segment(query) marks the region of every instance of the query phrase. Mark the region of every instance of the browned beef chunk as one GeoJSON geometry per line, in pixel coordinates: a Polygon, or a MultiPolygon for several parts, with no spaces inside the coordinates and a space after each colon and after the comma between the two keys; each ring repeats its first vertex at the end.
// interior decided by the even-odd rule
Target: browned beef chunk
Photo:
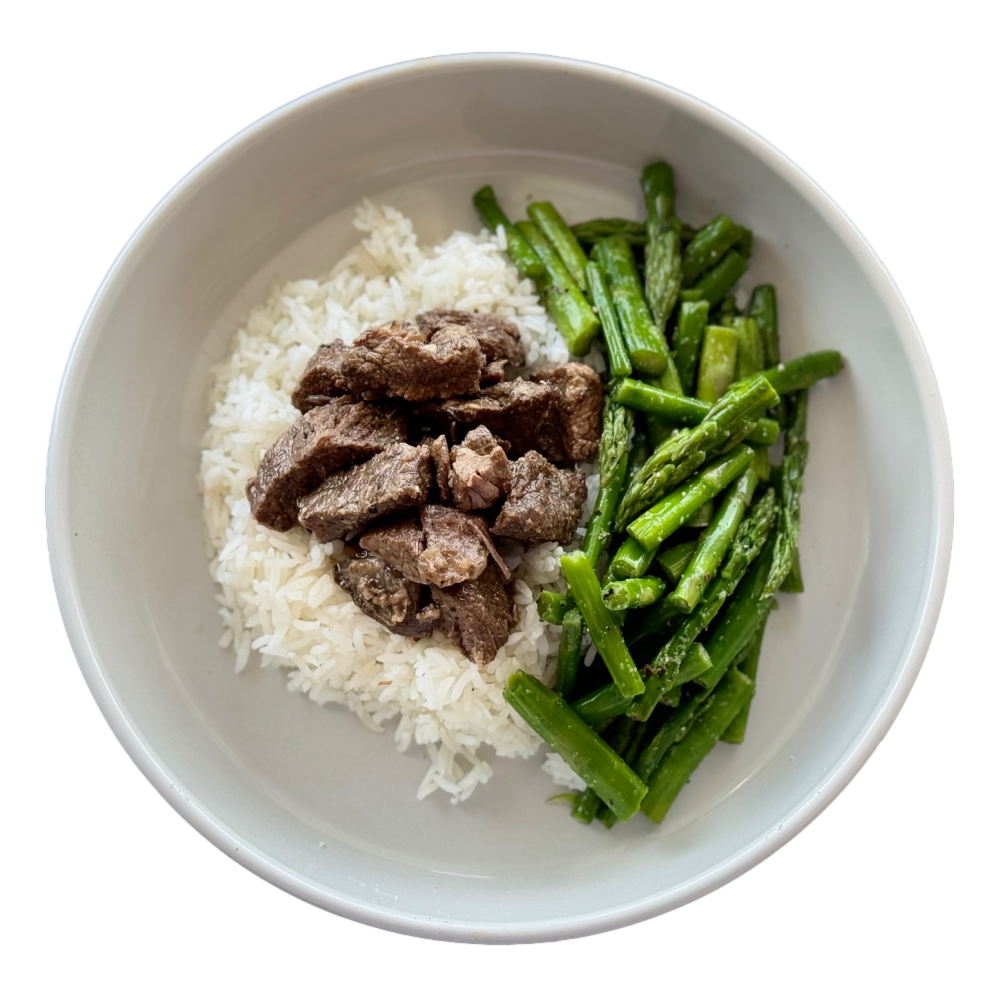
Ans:
{"type": "Polygon", "coordinates": [[[480,455],[489,455],[498,446],[506,453],[510,446],[509,443],[497,438],[484,426],[480,425],[469,431],[461,443],[462,447],[469,449],[480,455]]]}
{"type": "Polygon", "coordinates": [[[551,386],[556,391],[556,402],[552,412],[553,421],[541,430],[545,432],[539,450],[555,461],[589,461],[597,455],[601,426],[602,388],[599,376],[587,365],[573,362],[565,365],[551,366],[532,372],[529,377],[533,381],[551,386]]]}
{"type": "Polygon", "coordinates": [[[503,499],[511,487],[511,467],[504,450],[487,428],[479,426],[468,433],[461,445],[452,448],[450,484],[455,506],[463,511],[479,510],[491,507],[503,499]]]}
{"type": "Polygon", "coordinates": [[[475,579],[444,588],[432,585],[431,594],[435,604],[440,610],[440,625],[454,644],[480,667],[492,661],[509,636],[517,621],[516,608],[496,568],[491,564],[475,579]]]}
{"type": "Polygon", "coordinates": [[[422,575],[419,566],[419,558],[426,545],[424,532],[417,516],[400,518],[394,522],[375,526],[367,531],[359,538],[358,543],[361,548],[377,555],[400,572],[408,579],[419,584],[422,575]]]}
{"type": "Polygon", "coordinates": [[[393,443],[406,440],[406,422],[397,410],[341,397],[324,406],[317,407],[304,414],[276,441],[263,457],[255,477],[247,483],[246,490],[253,514],[258,522],[278,530],[288,530],[297,523],[297,502],[336,470],[371,457],[393,443]]]}
{"type": "Polygon", "coordinates": [[[485,388],[503,381],[505,377],[505,362],[501,361],[494,361],[488,363],[483,369],[480,378],[480,387],[485,388]]]}
{"type": "Polygon", "coordinates": [[[458,326],[445,326],[429,336],[412,326],[392,325],[368,329],[344,352],[336,385],[352,395],[369,400],[376,400],[388,397],[415,401],[473,394],[479,390],[481,372],[487,361],[477,339],[458,326]]]}
{"type": "Polygon", "coordinates": [[[342,395],[343,391],[337,384],[344,355],[348,349],[342,340],[336,340],[328,344],[322,345],[309,361],[292,396],[292,404],[302,412],[328,403],[335,397],[342,395]]]}
{"type": "Polygon", "coordinates": [[[369,616],[394,633],[416,637],[430,636],[439,615],[439,610],[432,604],[423,604],[423,588],[405,577],[375,555],[363,553],[355,557],[336,564],[333,571],[336,582],[349,593],[357,606],[369,616]]]}
{"type": "Polygon", "coordinates": [[[484,352],[487,362],[501,361],[518,366],[525,365],[525,356],[517,326],[512,322],[495,315],[483,313],[473,313],[456,310],[433,310],[416,315],[416,322],[419,328],[429,334],[448,325],[459,325],[477,338],[484,352]]]}
{"type": "Polygon", "coordinates": [[[425,583],[446,586],[479,576],[491,556],[506,578],[510,578],[510,572],[494,547],[488,531],[488,525],[482,517],[467,514],[452,508],[429,504],[421,510],[421,523],[425,533],[426,547],[419,560],[425,583]]]}
{"type": "Polygon", "coordinates": [[[483,425],[496,436],[510,442],[510,456],[515,457],[537,447],[539,432],[556,400],[556,391],[547,384],[518,379],[501,383],[484,390],[473,398],[448,400],[426,403],[416,409],[415,418],[425,424],[458,435],[478,425],[483,425]]]}
{"type": "Polygon", "coordinates": [[[450,453],[446,437],[442,434],[435,438],[425,438],[421,443],[426,444],[430,452],[438,494],[439,502],[446,504],[451,502],[451,491],[449,481],[451,468],[450,453]]]}
{"type": "Polygon", "coordinates": [[[447,507],[429,505],[422,508],[419,524],[416,518],[407,518],[388,525],[377,526],[366,532],[358,541],[362,548],[378,555],[415,583],[451,586],[482,574],[491,555],[508,578],[510,573],[491,543],[484,520],[447,507]]]}
{"type": "Polygon", "coordinates": [[[396,443],[365,462],[337,472],[326,479],[320,487],[298,502],[298,521],[322,542],[348,538],[378,518],[425,504],[429,497],[432,479],[430,450],[425,446],[414,447],[405,443],[396,443]]]}
{"type": "Polygon", "coordinates": [[[537,452],[530,451],[512,464],[513,483],[508,496],[491,530],[496,535],[528,542],[555,541],[564,545],[569,543],[579,522],[582,506],[587,494],[584,474],[576,470],[558,469],[537,452]]]}

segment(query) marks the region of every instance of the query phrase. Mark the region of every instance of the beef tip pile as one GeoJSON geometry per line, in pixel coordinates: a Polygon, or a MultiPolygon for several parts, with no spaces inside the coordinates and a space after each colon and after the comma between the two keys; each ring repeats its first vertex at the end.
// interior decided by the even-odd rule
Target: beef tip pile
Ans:
{"type": "Polygon", "coordinates": [[[291,400],[302,415],[267,451],[246,490],[255,519],[282,532],[300,524],[322,541],[352,541],[357,552],[334,566],[335,580],[364,612],[394,633],[423,638],[440,629],[479,666],[492,661],[518,622],[510,591],[511,574],[494,545],[494,538],[569,543],[578,524],[586,492],[584,475],[572,465],[596,457],[600,430],[602,386],[594,370],[577,363],[547,367],[507,381],[507,366],[524,366],[525,356],[516,325],[499,317],[445,309],[419,314],[413,322],[370,328],[349,345],[339,340],[322,346],[308,363],[291,400]]]}

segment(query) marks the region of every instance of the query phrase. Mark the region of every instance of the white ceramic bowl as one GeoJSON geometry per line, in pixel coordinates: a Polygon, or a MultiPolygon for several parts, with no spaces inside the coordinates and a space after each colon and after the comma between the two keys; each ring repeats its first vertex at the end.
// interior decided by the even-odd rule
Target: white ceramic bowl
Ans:
{"type": "Polygon", "coordinates": [[[530,941],[580,935],[627,924],[692,900],[752,867],[799,831],[839,793],[884,736],[912,684],[931,637],[944,589],[952,526],[952,480],[943,411],[931,369],[906,306],[873,251],[829,198],[785,157],[738,123],[687,95],[616,70],[541,56],[455,56],[395,66],[341,82],[295,101],[245,130],[201,163],[157,206],[114,263],[81,328],[66,371],[51,438],[47,502],[51,563],[65,623],[86,680],[122,745],[167,800],[222,851],[287,891],[342,915],[398,931],[466,941],[530,941]],[[784,597],[768,633],[747,741],[710,754],[659,829],[641,818],[612,832],[579,826],[543,799],[554,790],[535,762],[498,761],[495,779],[463,806],[413,797],[425,765],[419,754],[397,755],[390,735],[373,736],[350,715],[286,693],[278,671],[233,672],[231,655],[216,646],[219,629],[195,481],[209,365],[221,358],[233,329],[272,280],[322,273],[357,239],[349,218],[361,196],[390,200],[413,215],[423,242],[459,227],[478,228],[469,195],[487,180],[515,212],[529,195],[556,200],[572,221],[597,214],[641,217],[638,171],[661,156],[675,164],[682,217],[699,223],[723,209],[756,231],[751,280],[778,285],[785,356],[828,346],[845,352],[847,370],[814,392],[802,546],[806,594],[784,597]]]}

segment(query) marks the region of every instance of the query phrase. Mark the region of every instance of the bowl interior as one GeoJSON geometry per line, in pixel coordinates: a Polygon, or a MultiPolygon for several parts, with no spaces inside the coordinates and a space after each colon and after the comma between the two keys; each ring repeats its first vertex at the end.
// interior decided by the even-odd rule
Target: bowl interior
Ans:
{"type": "Polygon", "coordinates": [[[167,798],[234,857],[315,903],[395,929],[474,940],[554,937],[613,926],[690,899],[761,858],[814,815],[864,759],[860,749],[905,694],[935,571],[941,513],[937,413],[927,402],[927,373],[906,311],[865,244],[800,174],[739,127],[681,95],[612,71],[532,58],[433,61],[396,69],[317,93],[250,129],[196,170],[160,207],[118,262],[91,311],[68,372],[53,437],[49,501],[53,564],[68,626],[89,681],[120,737],[167,798]],[[572,222],[595,215],[642,216],[637,171],[661,155],[676,166],[681,217],[699,224],[723,210],[755,229],[753,264],[742,285],[770,281],[778,287],[784,356],[829,346],[845,352],[850,367],[814,392],[801,551],[806,594],[784,596],[768,630],[747,740],[711,753],[659,829],[639,818],[612,833],[571,823],[536,761],[495,760],[495,778],[462,806],[413,797],[426,765],[420,749],[397,755],[390,734],[373,735],[343,708],[322,708],[285,691],[282,674],[251,668],[237,677],[220,635],[196,484],[209,366],[223,357],[232,333],[273,281],[322,274],[359,238],[350,221],[360,196],[392,203],[412,217],[422,244],[477,225],[469,195],[488,181],[514,214],[531,198],[553,199],[572,222]]]}

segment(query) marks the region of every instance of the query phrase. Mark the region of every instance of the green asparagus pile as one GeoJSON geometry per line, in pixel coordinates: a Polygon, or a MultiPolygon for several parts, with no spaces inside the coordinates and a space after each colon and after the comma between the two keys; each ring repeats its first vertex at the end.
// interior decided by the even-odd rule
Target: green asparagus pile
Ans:
{"type": "Polygon", "coordinates": [[[592,219],[570,226],[549,201],[527,205],[527,220],[511,224],[489,185],[474,194],[473,203],[487,228],[504,230],[508,255],[524,277],[531,279],[572,354],[581,357],[602,344],[607,370],[597,498],[582,547],[561,558],[568,593],[542,592],[536,605],[542,620],[562,626],[554,689],[518,670],[508,679],[504,698],[588,786],[574,801],[572,817],[585,824],[597,818],[608,828],[640,811],[659,824],[699,763],[718,742],[741,743],[746,732],[765,629],[777,592],[804,590],[798,550],[800,505],[807,456],[806,423],[809,387],[841,370],[844,361],[837,351],[822,351],[781,362],[775,288],[757,285],[740,310],[737,283],[750,264],[753,232],[722,213],[697,230],[677,217],[673,170],[661,161],[646,167],[640,178],[646,220],[592,219]]]}

